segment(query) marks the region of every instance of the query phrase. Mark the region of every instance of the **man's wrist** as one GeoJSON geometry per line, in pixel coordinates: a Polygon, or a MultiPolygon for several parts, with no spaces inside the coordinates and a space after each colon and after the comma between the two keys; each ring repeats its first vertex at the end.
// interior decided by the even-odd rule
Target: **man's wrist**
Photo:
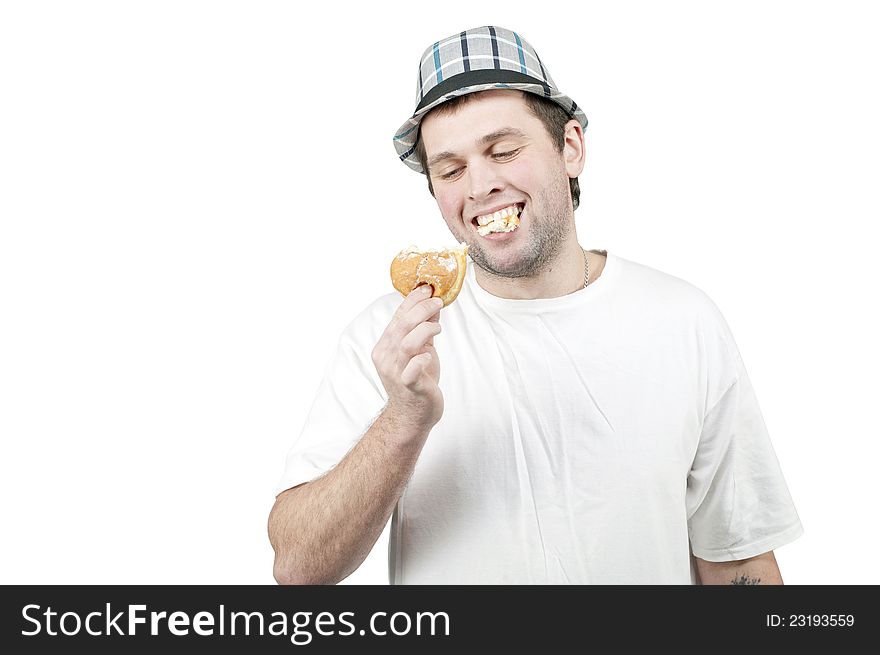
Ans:
{"type": "Polygon", "coordinates": [[[399,406],[389,401],[380,415],[388,429],[388,437],[398,446],[406,447],[416,443],[420,446],[428,436],[434,425],[419,419],[418,413],[409,408],[399,406]]]}

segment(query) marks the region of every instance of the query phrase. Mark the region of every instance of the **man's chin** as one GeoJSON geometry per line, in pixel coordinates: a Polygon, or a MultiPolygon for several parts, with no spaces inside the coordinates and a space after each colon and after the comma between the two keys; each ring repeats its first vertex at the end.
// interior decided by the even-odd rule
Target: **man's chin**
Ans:
{"type": "Polygon", "coordinates": [[[453,236],[461,243],[468,243],[468,256],[476,266],[486,273],[495,276],[507,278],[518,278],[534,276],[534,263],[526,261],[520,248],[512,247],[508,249],[502,241],[495,245],[490,240],[474,235],[469,235],[465,238],[453,232],[453,236]],[[484,245],[488,246],[494,252],[488,253],[484,245]]]}
{"type": "Polygon", "coordinates": [[[510,253],[509,255],[500,257],[496,256],[487,256],[484,250],[477,245],[469,246],[468,254],[474,264],[486,273],[499,277],[512,278],[528,277],[531,273],[527,272],[529,268],[523,260],[519,253],[510,253]]]}

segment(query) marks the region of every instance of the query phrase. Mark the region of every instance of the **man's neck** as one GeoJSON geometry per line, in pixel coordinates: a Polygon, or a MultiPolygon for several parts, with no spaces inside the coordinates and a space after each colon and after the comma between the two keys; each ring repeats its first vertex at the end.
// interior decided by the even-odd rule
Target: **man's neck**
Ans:
{"type": "MultiPolygon", "coordinates": [[[[489,293],[502,298],[515,299],[532,299],[560,297],[584,288],[584,251],[575,239],[546,270],[536,277],[526,278],[507,278],[488,273],[479,267],[475,267],[475,277],[478,284],[489,293]]],[[[604,253],[596,251],[587,251],[589,263],[589,280],[591,285],[600,276],[604,268],[606,257],[604,253]]]]}

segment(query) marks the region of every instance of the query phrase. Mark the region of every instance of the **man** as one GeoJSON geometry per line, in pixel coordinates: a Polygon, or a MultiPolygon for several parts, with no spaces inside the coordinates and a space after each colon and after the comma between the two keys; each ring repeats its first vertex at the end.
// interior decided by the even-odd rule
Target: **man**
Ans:
{"type": "Polygon", "coordinates": [[[391,583],[782,583],[772,550],[800,536],[802,528],[775,457],[746,371],[725,321],[709,297],[686,282],[603,251],[584,251],[578,243],[573,213],[578,201],[577,177],[584,167],[584,113],[558,90],[532,47],[519,34],[497,27],[482,27],[436,42],[421,59],[417,110],[394,137],[398,156],[410,167],[424,174],[452,235],[469,245],[468,277],[457,300],[445,308],[421,286],[404,298],[390,293],[372,304],[346,328],[302,434],[290,453],[268,527],[275,554],[274,576],[281,583],[337,583],[363,562],[393,513],[389,561],[391,583]],[[519,213],[520,225],[512,231],[493,231],[491,217],[497,211],[519,213]]]}

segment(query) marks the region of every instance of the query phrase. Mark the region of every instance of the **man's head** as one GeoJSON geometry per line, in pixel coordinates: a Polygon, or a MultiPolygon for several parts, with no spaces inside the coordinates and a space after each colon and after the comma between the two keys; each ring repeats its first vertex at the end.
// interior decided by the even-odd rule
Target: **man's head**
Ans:
{"type": "Polygon", "coordinates": [[[422,163],[432,186],[432,191],[449,229],[459,241],[468,242],[471,259],[486,272],[503,277],[534,277],[551,266],[574,227],[570,180],[576,178],[584,164],[583,130],[578,120],[568,120],[561,126],[561,136],[553,139],[543,119],[533,112],[524,92],[498,89],[463,96],[456,106],[430,112],[421,122],[422,163]],[[479,218],[509,207],[519,210],[519,226],[511,232],[480,234],[479,218]]]}
{"type": "Polygon", "coordinates": [[[583,131],[588,123],[585,115],[573,100],[558,89],[536,51],[517,33],[500,27],[488,26],[467,30],[437,42],[425,50],[420,61],[415,113],[396,132],[393,143],[400,159],[413,170],[427,175],[429,190],[436,199],[447,225],[458,240],[468,242],[471,259],[483,270],[503,277],[532,277],[550,268],[574,229],[573,211],[579,204],[578,178],[584,159],[583,131]],[[504,224],[509,218],[478,229],[477,220],[488,221],[486,214],[503,209],[505,214],[520,212],[518,227],[504,224]]]}

